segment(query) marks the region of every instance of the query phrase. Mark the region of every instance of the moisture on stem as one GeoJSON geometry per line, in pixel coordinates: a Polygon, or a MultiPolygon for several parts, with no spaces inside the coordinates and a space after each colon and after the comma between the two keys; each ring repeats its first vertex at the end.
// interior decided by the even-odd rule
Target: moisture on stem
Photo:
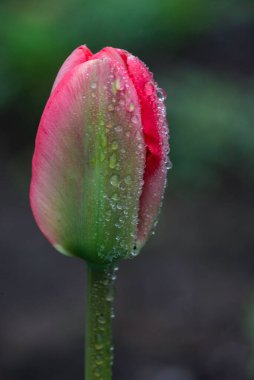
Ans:
{"type": "Polygon", "coordinates": [[[112,304],[114,296],[114,281],[117,275],[115,275],[117,268],[112,266],[104,267],[96,267],[88,264],[88,296],[86,312],[86,343],[85,348],[86,352],[85,361],[85,380],[111,380],[112,376],[113,353],[112,338],[112,321],[113,311],[112,304]]]}

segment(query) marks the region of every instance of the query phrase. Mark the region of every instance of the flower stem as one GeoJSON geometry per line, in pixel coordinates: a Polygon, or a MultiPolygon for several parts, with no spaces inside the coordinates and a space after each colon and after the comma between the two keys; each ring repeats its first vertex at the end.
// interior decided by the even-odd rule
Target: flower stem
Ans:
{"type": "Polygon", "coordinates": [[[112,376],[113,353],[112,340],[112,316],[113,312],[112,307],[112,303],[114,296],[114,292],[115,268],[111,266],[105,267],[96,267],[88,264],[88,296],[86,314],[86,330],[85,361],[85,380],[111,380],[112,376]]]}

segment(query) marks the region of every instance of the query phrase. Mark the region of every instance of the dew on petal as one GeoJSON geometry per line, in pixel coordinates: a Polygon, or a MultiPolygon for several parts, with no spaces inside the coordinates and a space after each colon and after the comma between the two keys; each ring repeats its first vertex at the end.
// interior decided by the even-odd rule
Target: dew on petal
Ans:
{"type": "Polygon", "coordinates": [[[118,145],[117,141],[113,141],[111,146],[112,150],[117,150],[118,149],[118,145]]]}
{"type": "Polygon", "coordinates": [[[149,96],[153,94],[155,90],[154,85],[151,81],[150,81],[146,83],[144,87],[144,90],[146,94],[147,95],[149,96]]]}
{"type": "Polygon", "coordinates": [[[135,110],[135,106],[132,102],[128,102],[130,103],[126,104],[126,108],[128,112],[133,112],[135,110]]]}
{"type": "Polygon", "coordinates": [[[124,178],[124,182],[128,185],[130,185],[132,182],[131,176],[127,176],[124,178]]]}
{"type": "Polygon", "coordinates": [[[138,122],[138,117],[134,115],[133,117],[132,115],[131,121],[135,124],[139,123],[138,122]]]}
{"type": "Polygon", "coordinates": [[[115,153],[113,153],[110,158],[109,161],[109,166],[112,170],[113,169],[116,167],[117,160],[117,158],[115,154],[115,153]]]}
{"type": "Polygon", "coordinates": [[[124,88],[124,82],[119,78],[117,78],[115,82],[115,86],[117,90],[122,91],[124,88]]]}
{"type": "Polygon", "coordinates": [[[112,112],[113,110],[114,112],[114,106],[111,104],[109,104],[108,107],[108,111],[112,112]]]}
{"type": "Polygon", "coordinates": [[[113,175],[110,179],[110,182],[113,187],[117,187],[119,184],[119,180],[117,175],[113,175]]]}
{"type": "Polygon", "coordinates": [[[115,130],[117,132],[122,132],[122,125],[121,127],[120,125],[116,127],[115,130]]]}

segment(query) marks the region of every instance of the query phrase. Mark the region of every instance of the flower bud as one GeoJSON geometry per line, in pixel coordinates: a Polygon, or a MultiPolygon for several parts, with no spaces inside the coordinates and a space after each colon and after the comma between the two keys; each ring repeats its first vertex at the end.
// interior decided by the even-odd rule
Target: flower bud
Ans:
{"type": "Polygon", "coordinates": [[[68,255],[81,257],[92,263],[105,264],[136,254],[149,237],[158,213],[165,186],[167,162],[168,137],[163,94],[154,81],[152,75],[141,61],[127,52],[119,49],[105,48],[94,56],[86,46],[80,46],[69,56],[59,71],[41,119],[37,135],[32,165],[32,178],[30,192],[31,208],[40,229],[57,250],[68,255]]]}

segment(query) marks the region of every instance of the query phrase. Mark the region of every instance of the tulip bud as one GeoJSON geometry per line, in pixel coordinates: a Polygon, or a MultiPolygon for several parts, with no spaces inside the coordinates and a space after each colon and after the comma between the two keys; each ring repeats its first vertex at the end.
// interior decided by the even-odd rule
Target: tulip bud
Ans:
{"type": "Polygon", "coordinates": [[[78,256],[92,263],[105,264],[136,254],[146,241],[151,233],[158,213],[165,186],[168,148],[168,131],[163,100],[163,94],[154,81],[152,75],[141,61],[124,50],[107,48],[94,55],[84,46],[80,46],[68,57],[58,74],[41,119],[37,135],[32,165],[32,178],[30,192],[31,208],[40,229],[57,250],[67,255],[78,256]]]}

